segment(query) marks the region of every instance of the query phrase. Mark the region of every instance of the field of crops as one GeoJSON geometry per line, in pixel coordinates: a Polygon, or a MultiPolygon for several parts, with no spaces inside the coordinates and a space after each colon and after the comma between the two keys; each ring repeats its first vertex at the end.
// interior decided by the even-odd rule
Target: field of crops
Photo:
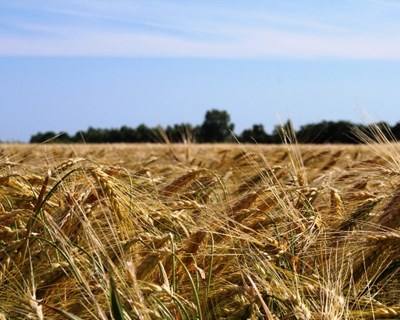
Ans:
{"type": "Polygon", "coordinates": [[[0,145],[0,319],[280,319],[400,319],[400,149],[396,145],[373,144],[366,146],[294,146],[183,145],[0,145]]]}

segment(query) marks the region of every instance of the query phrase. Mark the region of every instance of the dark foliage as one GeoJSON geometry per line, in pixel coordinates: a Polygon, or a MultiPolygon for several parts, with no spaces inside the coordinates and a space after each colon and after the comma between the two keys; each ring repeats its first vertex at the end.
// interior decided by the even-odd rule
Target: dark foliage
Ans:
{"type": "Polygon", "coordinates": [[[278,144],[284,142],[293,142],[295,141],[296,133],[293,126],[292,122],[288,119],[285,124],[275,126],[274,131],[273,129],[271,140],[272,138],[272,142],[278,144]]]}
{"type": "MultiPolygon", "coordinates": [[[[233,136],[234,125],[231,121],[229,112],[214,109],[206,112],[205,119],[201,125],[196,126],[186,123],[177,124],[163,128],[159,127],[151,128],[142,123],[135,128],[124,126],[120,128],[105,129],[89,127],[86,131],[79,131],[72,136],[65,132],[40,132],[32,136],[30,142],[35,143],[51,142],[60,143],[76,143],[80,142],[93,143],[147,143],[168,141],[174,143],[191,141],[204,143],[227,142],[234,141],[233,136]]],[[[325,121],[304,125],[295,131],[291,122],[287,121],[286,123],[275,127],[271,134],[266,133],[263,124],[255,124],[251,128],[243,130],[241,134],[236,136],[241,143],[279,143],[291,141],[297,141],[301,143],[313,143],[317,144],[330,143],[340,143],[353,144],[360,143],[360,139],[354,135],[355,128],[372,138],[371,130],[366,126],[345,121],[325,121]]],[[[374,128],[380,128],[388,140],[400,140],[400,122],[392,126],[384,122],[374,123],[374,128]]]]}
{"type": "Polygon", "coordinates": [[[200,127],[194,127],[190,124],[184,123],[180,124],[176,124],[172,126],[167,126],[165,130],[165,133],[169,142],[177,143],[182,142],[186,142],[194,140],[198,134],[199,128],[200,127]]]}
{"type": "Polygon", "coordinates": [[[53,142],[60,143],[66,143],[70,142],[74,139],[65,132],[61,132],[57,133],[52,131],[48,131],[46,132],[40,132],[36,134],[31,136],[30,142],[33,143],[53,142]]]}
{"type": "Polygon", "coordinates": [[[392,127],[391,128],[391,129],[393,136],[397,138],[398,139],[400,139],[400,122],[399,122],[392,127]]]}
{"type": "Polygon", "coordinates": [[[234,125],[231,121],[228,112],[214,109],[206,112],[205,119],[199,130],[198,137],[198,142],[224,142],[231,141],[232,133],[234,129],[234,125]]]}
{"type": "Polygon", "coordinates": [[[317,143],[315,144],[324,143],[353,143],[357,142],[353,132],[354,128],[360,125],[356,125],[349,122],[343,121],[339,121],[335,122],[331,121],[321,121],[323,122],[301,126],[296,135],[299,143],[317,143]]]}
{"type": "Polygon", "coordinates": [[[241,142],[248,143],[270,143],[274,142],[272,136],[267,134],[262,124],[254,124],[252,128],[243,130],[239,138],[240,143],[241,142]]]}

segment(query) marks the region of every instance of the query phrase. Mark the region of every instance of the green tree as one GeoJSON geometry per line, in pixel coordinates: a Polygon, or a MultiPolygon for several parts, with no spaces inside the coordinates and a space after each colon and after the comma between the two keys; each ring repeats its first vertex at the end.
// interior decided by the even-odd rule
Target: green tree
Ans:
{"type": "Polygon", "coordinates": [[[194,129],[191,124],[187,123],[183,123],[181,124],[176,124],[172,126],[168,126],[165,130],[165,132],[170,142],[177,143],[188,141],[192,141],[192,139],[194,135],[194,129]]]}
{"type": "Polygon", "coordinates": [[[253,143],[268,143],[272,142],[272,140],[271,136],[266,133],[262,124],[255,124],[249,129],[245,129],[241,134],[239,138],[240,142],[253,143]]]}
{"type": "Polygon", "coordinates": [[[293,124],[292,124],[291,120],[287,120],[284,124],[278,125],[274,128],[271,139],[273,143],[277,143],[278,144],[284,142],[294,142],[296,139],[296,135],[293,124]]]}
{"type": "Polygon", "coordinates": [[[391,130],[395,139],[398,141],[400,141],[400,122],[396,123],[393,127],[392,125],[391,130]]]}
{"type": "Polygon", "coordinates": [[[39,132],[36,134],[32,135],[30,139],[30,143],[41,143],[45,142],[58,143],[67,143],[72,141],[71,137],[65,132],[61,132],[57,133],[52,131],[49,131],[45,132],[39,132]]]}
{"type": "Polygon", "coordinates": [[[140,124],[136,129],[136,142],[154,142],[156,138],[154,131],[155,130],[148,127],[144,124],[140,124]]]}
{"type": "Polygon", "coordinates": [[[234,125],[231,121],[230,116],[227,111],[214,109],[206,112],[204,121],[200,127],[198,134],[198,142],[224,142],[230,140],[232,131],[234,130],[234,125]]]}
{"type": "Polygon", "coordinates": [[[297,138],[300,143],[314,143],[318,144],[325,143],[348,143],[353,144],[358,142],[358,140],[355,136],[354,132],[354,128],[359,127],[357,128],[362,129],[362,126],[353,124],[353,123],[346,121],[324,121],[317,123],[304,125],[297,132],[297,138]]]}

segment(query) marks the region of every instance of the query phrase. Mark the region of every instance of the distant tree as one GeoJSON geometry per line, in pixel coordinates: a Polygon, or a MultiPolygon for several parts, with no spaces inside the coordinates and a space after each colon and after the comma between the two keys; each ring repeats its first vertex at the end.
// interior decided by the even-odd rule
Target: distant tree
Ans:
{"type": "Polygon", "coordinates": [[[301,126],[297,133],[297,138],[300,143],[326,143],[331,142],[332,136],[335,132],[334,124],[331,122],[324,121],[319,123],[309,124],[301,126]]]}
{"type": "Polygon", "coordinates": [[[45,142],[52,143],[66,143],[71,142],[71,137],[65,132],[61,132],[57,133],[53,131],[48,131],[46,132],[40,132],[31,136],[30,141],[30,143],[41,143],[45,142]]]}
{"type": "Polygon", "coordinates": [[[251,127],[253,128],[243,130],[243,131],[238,139],[242,142],[251,143],[271,143],[272,141],[272,137],[266,133],[262,124],[256,124],[251,127]]]}
{"type": "Polygon", "coordinates": [[[80,130],[76,132],[71,138],[72,141],[76,143],[84,143],[85,141],[85,137],[84,139],[85,132],[82,130],[80,130]]]}
{"type": "Polygon", "coordinates": [[[39,132],[31,136],[30,142],[33,143],[41,143],[52,138],[56,136],[56,133],[52,131],[49,131],[45,132],[39,132]]]}
{"type": "Polygon", "coordinates": [[[109,129],[107,133],[108,135],[108,137],[107,142],[112,143],[117,143],[124,142],[123,139],[122,135],[122,131],[119,129],[115,129],[109,129]]]}
{"type": "Polygon", "coordinates": [[[156,140],[156,136],[154,132],[154,129],[152,129],[148,127],[144,124],[140,124],[136,129],[136,141],[134,142],[153,142],[156,140]]]}
{"type": "Polygon", "coordinates": [[[314,143],[318,144],[325,143],[348,143],[353,144],[358,143],[359,140],[356,136],[354,130],[357,128],[362,129],[362,126],[354,124],[350,122],[346,121],[339,121],[335,122],[331,121],[321,121],[323,122],[312,124],[304,125],[298,130],[297,135],[298,142],[303,143],[314,143]]]}
{"type": "MultiPolygon", "coordinates": [[[[143,143],[168,141],[178,143],[187,141],[204,142],[221,142],[232,141],[232,135],[234,127],[228,112],[214,109],[206,112],[204,122],[200,125],[194,126],[184,123],[168,126],[164,129],[160,127],[154,128],[147,127],[144,123],[135,128],[124,126],[117,128],[106,129],[90,127],[86,130],[76,132],[72,137],[65,132],[58,132],[50,131],[37,133],[31,136],[30,143],[69,143],[73,142],[96,143],[143,143]]],[[[276,126],[271,135],[266,132],[262,124],[255,124],[250,128],[243,130],[239,137],[240,142],[253,143],[276,143],[289,142],[310,143],[344,143],[348,144],[365,143],[367,139],[378,140],[383,137],[391,141],[396,139],[400,141],[400,122],[391,127],[388,123],[384,122],[373,123],[368,126],[352,123],[348,121],[324,121],[303,125],[296,133],[289,119],[285,124],[276,126]]]]}
{"type": "Polygon", "coordinates": [[[231,123],[230,116],[227,111],[222,111],[214,109],[206,112],[205,118],[202,124],[199,129],[198,136],[198,141],[203,142],[224,142],[230,140],[232,131],[234,130],[234,125],[235,124],[231,123]]]}
{"type": "Polygon", "coordinates": [[[296,137],[296,133],[294,129],[294,127],[291,121],[292,120],[288,120],[283,124],[279,125],[275,126],[275,127],[272,133],[271,140],[273,143],[277,143],[278,144],[284,142],[294,142],[296,137]]]}
{"type": "Polygon", "coordinates": [[[386,122],[383,121],[371,123],[367,125],[354,125],[352,126],[358,129],[355,135],[359,143],[378,142],[397,141],[400,137],[400,122],[392,127],[386,122]]]}
{"type": "Polygon", "coordinates": [[[382,121],[378,122],[376,122],[369,125],[367,131],[368,131],[368,135],[371,136],[372,140],[377,141],[381,141],[382,137],[383,138],[389,141],[393,141],[393,134],[391,130],[391,127],[388,122],[382,121]]]}
{"type": "Polygon", "coordinates": [[[96,143],[109,142],[109,135],[108,130],[104,129],[99,129],[91,127],[89,127],[86,131],[80,132],[81,135],[84,140],[84,142],[91,143],[96,143]]]}
{"type": "Polygon", "coordinates": [[[129,143],[130,142],[136,142],[137,137],[136,132],[136,130],[130,127],[126,126],[122,126],[120,129],[120,136],[121,142],[129,143]]]}
{"type": "Polygon", "coordinates": [[[181,123],[183,124],[176,124],[172,126],[168,126],[165,130],[165,132],[170,142],[177,143],[188,141],[192,141],[194,137],[194,129],[191,124],[185,123],[181,123]]]}
{"type": "Polygon", "coordinates": [[[55,140],[56,143],[71,143],[72,141],[72,137],[66,132],[59,132],[56,139],[55,140]]]}
{"type": "Polygon", "coordinates": [[[391,127],[391,130],[393,135],[396,140],[400,142],[400,122],[398,122],[398,123],[391,127]]]}

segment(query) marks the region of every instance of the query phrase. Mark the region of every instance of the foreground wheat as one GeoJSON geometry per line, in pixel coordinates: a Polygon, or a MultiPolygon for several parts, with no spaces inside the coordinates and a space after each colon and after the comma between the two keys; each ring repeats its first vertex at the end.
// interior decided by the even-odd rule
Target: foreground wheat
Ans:
{"type": "Polygon", "coordinates": [[[400,172],[398,151],[396,145],[376,145],[372,147],[295,147],[189,146],[4,146],[0,147],[0,319],[298,319],[400,319],[400,172]]]}

